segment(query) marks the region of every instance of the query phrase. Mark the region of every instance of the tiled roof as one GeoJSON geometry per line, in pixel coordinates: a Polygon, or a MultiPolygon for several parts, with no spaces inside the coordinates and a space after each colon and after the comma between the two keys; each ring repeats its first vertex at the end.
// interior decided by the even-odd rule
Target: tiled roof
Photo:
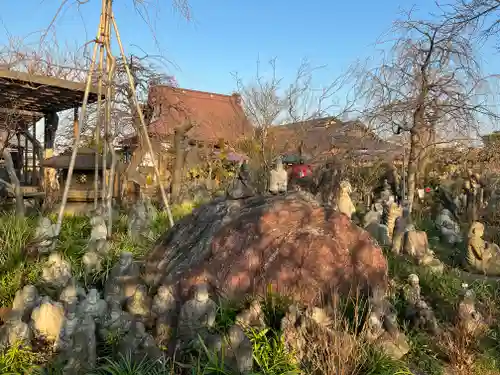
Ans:
{"type": "Polygon", "coordinates": [[[187,121],[197,124],[188,133],[188,137],[193,140],[207,142],[217,142],[221,139],[227,142],[232,143],[253,133],[253,128],[246,117],[241,104],[241,98],[238,94],[226,95],[158,85],[150,89],[148,101],[153,110],[153,120],[149,126],[150,133],[160,135],[171,135],[176,127],[183,125],[187,121]]]}
{"type": "Polygon", "coordinates": [[[324,155],[330,154],[337,149],[352,151],[361,155],[368,154],[376,154],[397,152],[398,147],[379,138],[365,126],[358,121],[352,121],[344,122],[332,117],[316,119],[284,125],[274,126],[269,130],[269,134],[278,152],[285,154],[297,153],[301,142],[304,154],[314,158],[324,155]]]}

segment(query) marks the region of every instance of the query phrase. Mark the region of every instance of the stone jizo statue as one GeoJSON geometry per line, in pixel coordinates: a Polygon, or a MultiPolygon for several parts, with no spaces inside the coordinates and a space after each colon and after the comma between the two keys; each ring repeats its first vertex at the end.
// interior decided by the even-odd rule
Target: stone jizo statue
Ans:
{"type": "Polygon", "coordinates": [[[469,230],[467,252],[467,261],[469,268],[474,271],[478,271],[487,275],[500,275],[500,248],[496,244],[487,242],[482,238],[484,234],[484,225],[479,222],[473,222],[469,230]]]}
{"type": "Polygon", "coordinates": [[[61,289],[64,288],[72,277],[71,271],[71,267],[70,263],[63,258],[61,254],[57,253],[51,253],[42,271],[42,280],[47,284],[57,289],[61,289]]]}
{"type": "Polygon", "coordinates": [[[179,341],[190,342],[196,339],[198,334],[202,335],[202,338],[208,332],[208,328],[212,327],[215,323],[217,311],[217,305],[214,301],[210,299],[207,284],[202,284],[195,287],[194,295],[192,299],[187,301],[182,307],[179,315],[178,332],[179,341]]]}
{"type": "Polygon", "coordinates": [[[287,189],[288,179],[288,172],[284,169],[281,157],[278,157],[276,164],[276,168],[271,170],[270,175],[270,182],[269,189],[272,194],[286,193],[287,189]]]}
{"type": "Polygon", "coordinates": [[[352,188],[350,184],[347,180],[340,181],[339,193],[337,197],[337,205],[338,211],[344,214],[350,218],[357,211],[349,195],[352,193],[352,188]]]}
{"type": "Polygon", "coordinates": [[[57,235],[56,230],[56,225],[52,223],[49,217],[41,217],[38,223],[35,233],[35,240],[39,241],[38,246],[38,251],[41,253],[47,253],[53,250],[54,245],[54,241],[57,235]]]}

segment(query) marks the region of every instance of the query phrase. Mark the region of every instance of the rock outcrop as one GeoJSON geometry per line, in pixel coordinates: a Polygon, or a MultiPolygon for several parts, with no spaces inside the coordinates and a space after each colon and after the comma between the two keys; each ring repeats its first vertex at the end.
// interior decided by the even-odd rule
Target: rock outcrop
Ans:
{"type": "Polygon", "coordinates": [[[381,250],[366,231],[353,224],[349,218],[339,213],[328,214],[312,196],[302,191],[282,196],[257,196],[241,199],[220,198],[198,208],[190,215],[177,222],[175,226],[159,238],[153,250],[145,260],[143,273],[145,280],[150,286],[171,285],[180,298],[186,300],[191,286],[206,282],[225,298],[240,299],[249,294],[264,294],[269,287],[274,291],[289,295],[306,305],[315,303],[322,292],[330,296],[334,290],[347,292],[359,286],[366,291],[373,287],[385,287],[387,282],[387,262],[381,250]]]}

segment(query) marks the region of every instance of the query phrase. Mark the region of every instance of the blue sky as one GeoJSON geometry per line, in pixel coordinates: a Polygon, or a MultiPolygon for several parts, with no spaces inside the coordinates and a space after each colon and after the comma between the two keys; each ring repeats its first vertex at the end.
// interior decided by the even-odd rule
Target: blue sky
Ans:
{"type": "MultiPolygon", "coordinates": [[[[315,86],[327,85],[356,59],[376,55],[374,43],[379,35],[388,29],[402,8],[409,9],[415,1],[407,0],[363,0],[351,1],[319,0],[239,0],[191,0],[192,20],[187,21],[177,12],[173,11],[172,0],[149,0],[150,4],[158,1],[161,5],[154,10],[150,8],[154,32],[134,9],[131,0],[117,0],[115,4],[115,12],[127,51],[140,54],[134,45],[151,54],[161,53],[173,63],[168,69],[182,87],[229,94],[237,86],[230,72],[236,72],[248,79],[255,75],[257,58],[263,63],[276,56],[278,74],[286,80],[291,80],[302,59],[306,58],[314,65],[328,66],[317,72],[315,78],[315,86]]],[[[24,36],[43,29],[48,26],[62,0],[3,0],[0,16],[0,41],[4,44],[7,37],[5,30],[15,36],[24,36]]],[[[95,34],[100,8],[100,0],[90,0],[86,5],[66,7],[56,22],[57,37],[60,44],[67,44],[72,47],[82,45],[95,34]]],[[[425,12],[432,8],[434,0],[419,0],[418,10],[425,12]]],[[[35,42],[40,34],[34,34],[29,39],[35,42]]]]}

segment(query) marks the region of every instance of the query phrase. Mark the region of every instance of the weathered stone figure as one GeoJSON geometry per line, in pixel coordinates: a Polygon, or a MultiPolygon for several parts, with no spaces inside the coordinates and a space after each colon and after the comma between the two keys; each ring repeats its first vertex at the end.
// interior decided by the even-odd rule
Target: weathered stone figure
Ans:
{"type": "Polygon", "coordinates": [[[47,253],[53,250],[54,245],[54,241],[56,237],[56,225],[51,222],[50,218],[45,217],[41,217],[38,223],[35,233],[35,240],[39,242],[37,247],[39,253],[47,253]]]}
{"type": "Polygon", "coordinates": [[[114,265],[106,282],[105,287],[104,296],[106,300],[111,299],[118,300],[122,302],[127,298],[132,296],[134,293],[139,281],[140,270],[138,265],[134,262],[132,253],[125,252],[120,255],[119,262],[115,265],[114,265]]]}
{"type": "Polygon", "coordinates": [[[54,342],[59,336],[65,319],[64,310],[62,304],[54,302],[45,297],[40,306],[36,307],[33,311],[31,317],[33,329],[39,335],[45,338],[46,340],[54,342]]]}
{"type": "Polygon", "coordinates": [[[288,179],[288,175],[286,171],[283,166],[282,159],[281,157],[278,157],[276,164],[276,168],[271,170],[270,174],[270,178],[269,191],[273,194],[286,193],[287,189],[288,179]]]}
{"type": "Polygon", "coordinates": [[[255,194],[255,190],[252,185],[249,167],[246,160],[240,165],[240,170],[237,177],[227,191],[227,196],[232,199],[240,199],[250,197],[255,194]]]}
{"type": "Polygon", "coordinates": [[[452,213],[447,209],[443,209],[437,217],[436,220],[436,226],[440,233],[443,240],[447,243],[453,245],[462,241],[462,237],[460,231],[460,227],[458,223],[454,221],[452,217],[452,213]]]}
{"type": "Polygon", "coordinates": [[[252,327],[261,329],[265,328],[265,321],[261,303],[260,301],[256,299],[250,304],[249,308],[243,311],[236,316],[236,324],[237,324],[244,328],[252,327]]]}
{"type": "Polygon", "coordinates": [[[421,289],[419,283],[419,277],[415,274],[411,274],[408,278],[408,283],[404,288],[404,296],[407,303],[406,317],[415,327],[429,329],[432,333],[437,333],[438,329],[438,325],[434,313],[428,304],[421,298],[421,289]]]}
{"type": "Polygon", "coordinates": [[[475,294],[473,290],[469,289],[465,291],[463,299],[459,305],[458,312],[458,321],[459,327],[467,333],[474,336],[481,335],[487,327],[487,326],[481,314],[476,310],[475,303],[475,294]]]}
{"type": "Polygon", "coordinates": [[[352,188],[349,182],[345,180],[340,182],[339,191],[337,198],[337,205],[338,211],[344,214],[350,218],[357,211],[350,197],[351,191],[352,193],[352,188]]]}
{"type": "Polygon", "coordinates": [[[483,238],[484,232],[484,225],[479,222],[475,222],[471,225],[468,236],[467,257],[468,266],[473,270],[489,275],[500,275],[500,249],[497,244],[485,242],[483,238]]]}
{"type": "Polygon", "coordinates": [[[207,284],[196,285],[194,292],[194,295],[192,299],[187,301],[182,307],[179,315],[178,332],[178,339],[184,344],[188,344],[196,338],[199,333],[203,338],[207,333],[209,328],[214,325],[217,311],[217,305],[214,301],[210,299],[207,284]]]}
{"type": "Polygon", "coordinates": [[[18,344],[22,345],[26,347],[31,347],[31,340],[33,335],[29,325],[21,320],[21,315],[15,311],[9,314],[0,328],[0,352],[7,348],[13,345],[18,344]]]}
{"type": "Polygon", "coordinates": [[[51,253],[42,271],[42,280],[49,285],[54,288],[61,289],[65,287],[68,283],[72,276],[71,271],[71,267],[70,263],[63,258],[61,254],[57,253],[51,253]]]}
{"type": "Polygon", "coordinates": [[[400,254],[403,249],[404,240],[405,236],[408,231],[414,230],[414,227],[412,223],[410,212],[408,207],[404,207],[402,211],[402,216],[397,217],[394,226],[393,234],[392,239],[392,251],[396,254],[400,254]]]}
{"type": "Polygon", "coordinates": [[[100,298],[98,289],[91,289],[88,294],[86,299],[83,301],[79,307],[79,311],[81,312],[81,315],[85,315],[90,317],[94,319],[94,321],[102,321],[106,313],[107,309],[107,304],[104,300],[100,298]]]}
{"type": "Polygon", "coordinates": [[[150,317],[151,313],[151,301],[147,294],[147,288],[143,285],[138,285],[134,293],[127,303],[127,311],[135,318],[139,320],[144,323],[150,317]]]}
{"type": "Polygon", "coordinates": [[[30,317],[33,310],[40,302],[40,298],[37,289],[32,285],[25,285],[21,290],[17,291],[13,302],[12,309],[15,312],[20,315],[21,319],[25,322],[29,322],[30,317]]]}

